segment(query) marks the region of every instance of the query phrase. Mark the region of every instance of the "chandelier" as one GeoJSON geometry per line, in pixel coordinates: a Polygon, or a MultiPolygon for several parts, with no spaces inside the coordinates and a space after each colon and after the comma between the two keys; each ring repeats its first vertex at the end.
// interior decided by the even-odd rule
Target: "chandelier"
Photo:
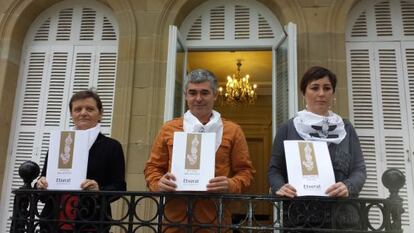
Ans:
{"type": "Polygon", "coordinates": [[[239,104],[249,104],[254,103],[257,96],[256,90],[257,86],[256,84],[251,85],[249,81],[250,76],[247,74],[243,77],[240,70],[242,64],[240,59],[236,62],[237,68],[237,72],[231,76],[227,76],[227,81],[225,89],[223,87],[219,87],[219,94],[222,99],[224,103],[236,105],[239,104]]]}

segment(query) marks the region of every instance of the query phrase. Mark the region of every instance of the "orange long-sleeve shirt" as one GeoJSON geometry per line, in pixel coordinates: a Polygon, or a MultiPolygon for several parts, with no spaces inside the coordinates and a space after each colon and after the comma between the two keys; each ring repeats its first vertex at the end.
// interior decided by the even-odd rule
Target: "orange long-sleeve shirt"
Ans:
{"type": "MultiPolygon", "coordinates": [[[[222,118],[223,126],[223,135],[221,144],[215,155],[215,176],[224,176],[229,177],[229,193],[240,193],[246,190],[252,182],[255,171],[250,160],[247,143],[244,135],[239,125],[222,118]]],[[[153,145],[150,157],[146,164],[144,172],[147,184],[151,191],[159,191],[157,184],[160,178],[170,170],[172,158],[173,138],[174,132],[178,132],[183,131],[183,118],[178,118],[164,124],[159,133],[153,145]]],[[[195,205],[193,211],[193,218],[200,223],[210,223],[217,220],[217,212],[216,207],[210,200],[199,200],[195,205]]],[[[186,221],[186,205],[183,200],[169,199],[165,206],[165,217],[172,222],[186,221]]],[[[230,207],[224,210],[224,223],[230,223],[231,219],[230,207]]],[[[184,230],[171,231],[170,232],[183,232],[184,230]]]]}

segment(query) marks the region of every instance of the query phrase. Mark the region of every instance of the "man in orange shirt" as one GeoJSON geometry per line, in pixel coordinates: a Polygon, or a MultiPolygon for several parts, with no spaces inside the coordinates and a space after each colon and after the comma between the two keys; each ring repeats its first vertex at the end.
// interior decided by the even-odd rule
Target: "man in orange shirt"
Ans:
{"type": "MultiPolygon", "coordinates": [[[[173,143],[174,132],[216,132],[215,177],[209,181],[207,188],[207,192],[221,193],[240,193],[246,190],[252,182],[255,171],[250,160],[247,143],[244,135],[239,125],[226,119],[221,118],[220,114],[213,110],[215,100],[217,99],[217,81],[213,74],[206,70],[199,69],[191,72],[185,85],[185,98],[189,109],[182,117],[174,119],[164,124],[159,133],[153,145],[150,157],[146,164],[144,172],[147,184],[151,191],[170,192],[175,191],[176,187],[174,174],[170,173],[172,157],[173,143]]],[[[217,216],[218,211],[215,204],[210,200],[197,200],[192,209],[192,220],[194,224],[213,223],[218,221],[217,216]]],[[[183,200],[173,199],[168,199],[166,203],[164,211],[165,217],[164,222],[175,223],[187,223],[187,205],[183,204],[183,200]]],[[[223,215],[222,224],[231,224],[231,213],[229,208],[224,208],[223,215]]],[[[168,228],[165,232],[186,232],[186,228],[168,228]]],[[[203,229],[197,231],[193,228],[197,232],[203,232],[203,229]]]]}

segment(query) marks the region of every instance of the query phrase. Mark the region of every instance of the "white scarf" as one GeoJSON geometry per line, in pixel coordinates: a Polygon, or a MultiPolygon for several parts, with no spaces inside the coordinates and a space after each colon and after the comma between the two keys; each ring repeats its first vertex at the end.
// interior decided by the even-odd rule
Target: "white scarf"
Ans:
{"type": "Polygon", "coordinates": [[[213,110],[210,119],[208,123],[204,125],[188,110],[184,115],[183,120],[183,128],[184,132],[189,132],[187,133],[196,132],[212,132],[216,133],[216,143],[215,148],[217,152],[222,140],[223,128],[223,124],[222,122],[220,113],[217,112],[213,110]]]}
{"type": "Polygon", "coordinates": [[[344,127],[344,123],[341,117],[331,111],[328,112],[328,116],[323,116],[315,114],[306,110],[303,110],[295,114],[293,121],[295,128],[298,133],[304,140],[323,141],[330,143],[338,144],[346,137],[346,132],[344,127]]]}
{"type": "MultiPolygon", "coordinates": [[[[100,124],[98,123],[95,127],[84,130],[84,131],[88,132],[89,136],[88,145],[89,151],[96,140],[100,132],[100,124]]],[[[71,130],[79,130],[75,128],[77,127],[71,127],[71,130]]]]}

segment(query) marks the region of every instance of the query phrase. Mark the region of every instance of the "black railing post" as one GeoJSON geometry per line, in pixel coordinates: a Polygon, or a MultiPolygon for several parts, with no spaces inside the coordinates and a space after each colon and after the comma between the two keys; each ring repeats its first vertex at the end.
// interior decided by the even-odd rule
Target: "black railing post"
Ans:
{"type": "Polygon", "coordinates": [[[399,195],[399,190],[404,186],[405,182],[405,176],[400,170],[392,168],[394,169],[389,169],[384,172],[382,176],[382,182],[385,187],[389,190],[390,196],[386,199],[390,200],[391,204],[390,211],[391,216],[390,222],[391,220],[391,225],[389,230],[395,230],[393,231],[403,232],[402,227],[401,221],[401,217],[404,212],[403,203],[403,199],[399,195]]]}
{"type": "MultiPolygon", "coordinates": [[[[16,194],[14,198],[13,211],[13,218],[11,226],[11,233],[30,232],[34,232],[34,221],[33,210],[37,207],[32,204],[33,199],[31,194],[16,194]]],[[[24,185],[18,189],[23,190],[29,190],[34,188],[31,185],[32,181],[37,178],[40,172],[40,168],[35,162],[31,161],[27,161],[20,165],[19,170],[19,176],[24,180],[24,185]]]]}

